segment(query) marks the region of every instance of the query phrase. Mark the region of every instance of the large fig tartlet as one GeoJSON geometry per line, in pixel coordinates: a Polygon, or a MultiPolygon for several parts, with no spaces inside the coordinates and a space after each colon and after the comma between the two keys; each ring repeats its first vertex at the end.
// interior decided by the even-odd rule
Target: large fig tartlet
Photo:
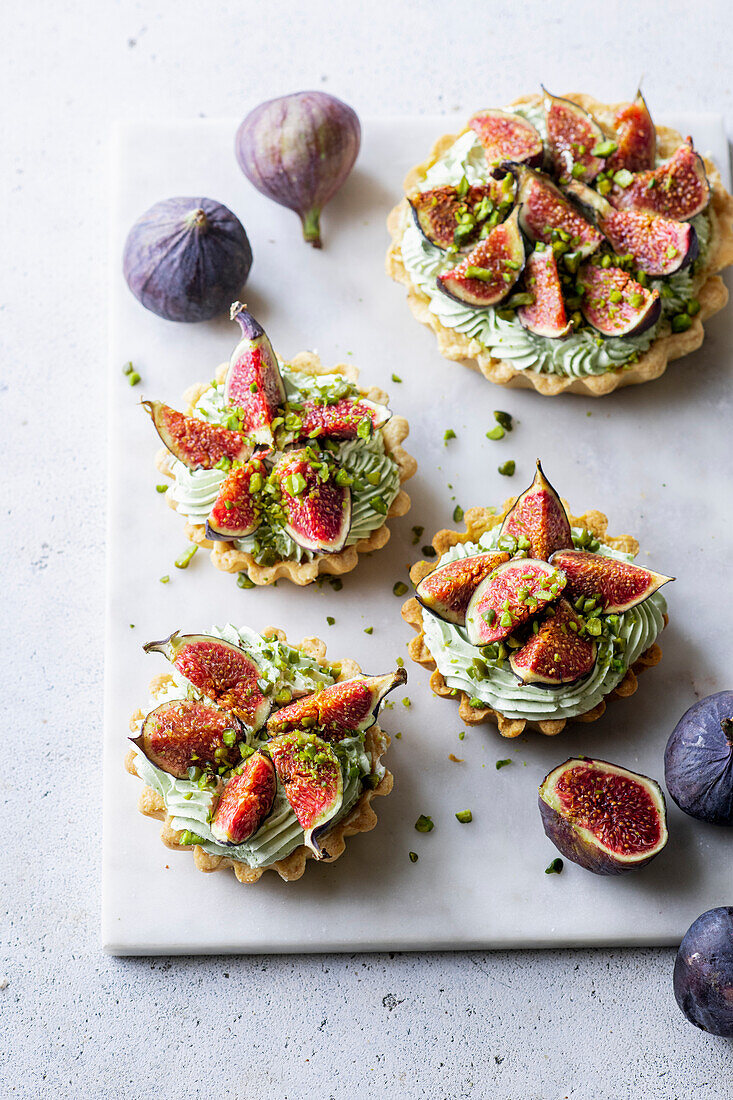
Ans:
{"type": "Polygon", "coordinates": [[[310,584],[321,574],[342,575],[357,566],[358,554],[382,548],[390,538],[387,519],[407,513],[411,502],[401,484],[415,473],[418,464],[401,446],[409,431],[407,419],[392,414],[383,391],[357,387],[358,371],[352,366],[324,367],[315,353],[302,352],[286,363],[277,357],[265,332],[244,306],[234,303],[231,316],[241,325],[242,337],[229,362],[218,368],[214,382],[195,385],[185,393],[186,415],[158,401],[144,403],[165,446],[156,457],[157,468],[174,482],[165,492],[169,505],[187,518],[186,533],[191,542],[209,549],[215,566],[224,572],[246,574],[255,585],[269,585],[284,577],[300,585],[310,584]]]}
{"type": "Polygon", "coordinates": [[[655,639],[667,623],[666,603],[659,589],[673,578],[632,564],[640,546],[632,536],[609,537],[606,517],[595,510],[575,517],[545,477],[539,461],[534,482],[518,498],[505,501],[501,509],[473,508],[465,512],[466,532],[442,530],[432,538],[438,562],[419,561],[409,571],[417,593],[403,605],[402,616],[418,633],[408,646],[411,658],[432,671],[430,687],[443,698],[460,697],[460,717],[467,725],[494,721],[503,737],[516,737],[529,727],[549,736],[561,732],[568,721],[591,722],[603,715],[609,697],[628,697],[637,690],[637,673],[660,662],[661,650],[655,639]]]}
{"type": "Polygon", "coordinates": [[[718,273],[733,262],[733,198],[724,190],[717,167],[696,152],[691,139],[665,127],[655,127],[641,93],[632,103],[605,105],[581,93],[559,98],[545,93],[518,98],[509,109],[478,111],[460,133],[440,137],[428,159],[407,174],[404,199],[389,214],[388,274],[406,286],[409,306],[416,318],[434,330],[442,356],[468,365],[496,384],[535,389],[548,396],[567,391],[600,396],[620,387],[659,378],[670,360],[686,355],[703,343],[703,322],[726,305],[728,293],[718,273]]]}
{"type": "Polygon", "coordinates": [[[241,883],[256,883],[266,870],[275,870],[284,881],[301,878],[308,858],[332,862],[344,852],[346,837],[373,829],[377,820],[370,800],[391,791],[393,778],[380,761],[391,740],[376,724],[383,697],[407,680],[404,668],[379,676],[364,676],[354,660],[327,661],[325,643],[309,637],[296,646],[289,645],[283,632],[270,627],[261,634],[229,624],[205,634],[179,635],[145,645],[146,652],[159,652],[169,660],[169,671],[151,680],[149,711],[136,711],[130,722],[135,747],[127,756],[126,769],[146,783],[137,805],[144,815],[162,820],[161,839],[169,849],[192,849],[197,869],[207,872],[231,868],[241,883]]]}

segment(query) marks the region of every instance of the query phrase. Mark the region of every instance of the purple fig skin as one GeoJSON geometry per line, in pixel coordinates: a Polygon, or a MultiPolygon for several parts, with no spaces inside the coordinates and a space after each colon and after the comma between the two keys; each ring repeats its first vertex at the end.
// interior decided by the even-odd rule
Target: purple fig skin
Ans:
{"type": "Polygon", "coordinates": [[[354,165],[360,148],[361,129],[358,117],[351,107],[325,92],[304,91],[266,101],[249,113],[240,125],[235,138],[235,154],[240,167],[252,184],[265,196],[297,213],[302,221],[304,239],[317,248],[321,247],[319,218],[322,208],[342,186],[354,165]]]}
{"type": "Polygon", "coordinates": [[[252,263],[252,250],[244,227],[228,208],[213,200],[201,197],[176,197],[156,203],[137,220],[128,234],[123,255],[123,273],[131,291],[145,308],[167,320],[191,323],[209,320],[226,312],[247,281],[252,263]]]}
{"type": "Polygon", "coordinates": [[[705,912],[693,923],[684,936],[675,961],[673,976],[674,994],[679,1007],[687,1019],[697,1027],[713,1035],[729,1038],[733,1038],[733,906],[721,906],[705,912]]]}
{"type": "Polygon", "coordinates": [[[697,701],[681,718],[668,740],[664,758],[666,786],[673,800],[687,814],[710,825],[733,826],[733,691],[722,691],[697,701]]]}

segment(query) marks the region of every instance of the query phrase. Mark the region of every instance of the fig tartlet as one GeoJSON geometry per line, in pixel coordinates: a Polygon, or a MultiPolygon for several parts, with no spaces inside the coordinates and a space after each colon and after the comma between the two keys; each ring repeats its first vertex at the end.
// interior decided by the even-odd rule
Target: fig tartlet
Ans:
{"type": "Polygon", "coordinates": [[[441,354],[477,370],[493,383],[534,389],[547,396],[566,391],[601,396],[621,386],[652,380],[664,372],[669,361],[695,350],[703,342],[703,322],[726,305],[728,294],[719,272],[733,262],[733,200],[723,187],[718,169],[695,151],[691,138],[654,124],[640,92],[632,103],[606,105],[580,93],[561,98],[546,93],[518,98],[508,109],[478,111],[461,132],[439,138],[429,158],[407,174],[404,197],[387,220],[392,242],[387,255],[387,273],[407,287],[408,304],[416,318],[434,330],[441,354]]]}
{"type": "Polygon", "coordinates": [[[146,651],[162,653],[169,661],[169,671],[152,679],[148,712],[139,710],[130,719],[134,748],[127,754],[126,769],[146,783],[137,805],[144,815],[162,820],[161,839],[168,848],[193,850],[196,867],[204,873],[231,868],[240,882],[255,883],[267,869],[288,881],[300,878],[310,857],[331,863],[343,853],[347,836],[371,830],[377,822],[371,798],[391,792],[393,777],[380,761],[391,740],[376,722],[383,698],[407,679],[404,668],[381,676],[364,676],[354,660],[326,661],[326,644],[314,637],[290,646],[283,632],[270,627],[261,634],[229,624],[203,635],[174,635],[145,646],[146,651]]]}
{"type": "Polygon", "coordinates": [[[494,721],[503,737],[516,737],[529,727],[549,736],[561,732],[568,721],[591,722],[603,715],[608,697],[628,697],[637,690],[637,674],[662,659],[657,637],[667,622],[666,603],[659,589],[672,578],[632,564],[640,546],[632,536],[609,537],[606,516],[594,510],[575,517],[548,482],[538,460],[535,481],[518,498],[506,500],[501,509],[471,508],[465,513],[466,532],[442,530],[432,538],[438,562],[419,561],[409,572],[417,593],[402,606],[403,617],[419,634],[408,645],[411,658],[432,671],[430,686],[443,698],[460,697],[460,717],[467,725],[494,721]]]}
{"type": "Polygon", "coordinates": [[[353,366],[324,367],[315,353],[302,352],[286,363],[278,359],[263,329],[244,307],[235,302],[231,314],[241,325],[243,335],[228,364],[221,365],[213,382],[197,385],[186,391],[186,415],[160,402],[144,402],[165,445],[156,458],[157,469],[173,481],[166,491],[167,502],[187,519],[186,534],[191,542],[211,550],[212,563],[221,571],[240,574],[247,584],[268,585],[283,577],[301,585],[312,583],[320,574],[341,575],[355,568],[359,554],[382,548],[390,537],[387,519],[407,513],[411,503],[401,484],[415,473],[418,464],[401,446],[409,431],[406,418],[394,415],[387,406],[387,395],[375,388],[363,390],[357,386],[358,372],[353,366]]]}

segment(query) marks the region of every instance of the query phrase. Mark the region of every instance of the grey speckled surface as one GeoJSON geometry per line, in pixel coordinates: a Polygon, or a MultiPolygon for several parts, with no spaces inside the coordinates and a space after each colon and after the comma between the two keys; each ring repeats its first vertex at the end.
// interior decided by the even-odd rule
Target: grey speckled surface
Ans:
{"type": "Polygon", "coordinates": [[[667,4],[630,7],[606,3],[601,21],[581,18],[578,4],[481,4],[385,3],[332,5],[323,0],[241,4],[173,2],[56,5],[36,0],[17,6],[4,26],[0,83],[3,103],[17,105],[5,127],[0,397],[3,431],[2,532],[6,754],[0,786],[5,842],[0,899],[0,1097],[322,1097],[385,1096],[543,1100],[567,1097],[721,1100],[729,1095],[733,1047],[688,1027],[672,1002],[670,951],[145,960],[103,958],[99,950],[99,741],[102,683],[105,313],[108,124],[114,117],[153,118],[237,115],[264,95],[322,85],[366,113],[467,109],[544,81],[553,89],[584,88],[608,100],[630,94],[641,73],[659,108],[718,109],[733,119],[733,101],[723,34],[732,18],[721,3],[667,4]],[[446,42],[453,42],[457,65],[445,57],[446,42]]]}

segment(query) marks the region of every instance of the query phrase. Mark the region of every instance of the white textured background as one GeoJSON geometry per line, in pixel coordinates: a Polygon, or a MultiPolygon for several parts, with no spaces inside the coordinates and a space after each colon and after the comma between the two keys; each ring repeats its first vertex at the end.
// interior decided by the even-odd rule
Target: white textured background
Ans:
{"type": "Polygon", "coordinates": [[[720,1100],[730,1095],[733,1046],[689,1028],[673,1005],[670,951],[138,960],[105,958],[99,953],[99,816],[103,606],[108,132],[114,118],[178,118],[243,114],[260,99],[305,87],[324,87],[365,113],[464,110],[534,88],[541,78],[552,90],[586,90],[607,101],[630,96],[642,74],[652,107],[721,110],[733,123],[730,8],[720,2],[577,3],[387,2],[160,0],[153,2],[13,2],[3,20],[0,72],[3,210],[0,273],[0,387],[3,469],[3,758],[0,791],[4,827],[0,911],[0,1097],[231,1097],[297,1100],[301,1097],[495,1097],[499,1100],[666,1098],[720,1100]]]}

